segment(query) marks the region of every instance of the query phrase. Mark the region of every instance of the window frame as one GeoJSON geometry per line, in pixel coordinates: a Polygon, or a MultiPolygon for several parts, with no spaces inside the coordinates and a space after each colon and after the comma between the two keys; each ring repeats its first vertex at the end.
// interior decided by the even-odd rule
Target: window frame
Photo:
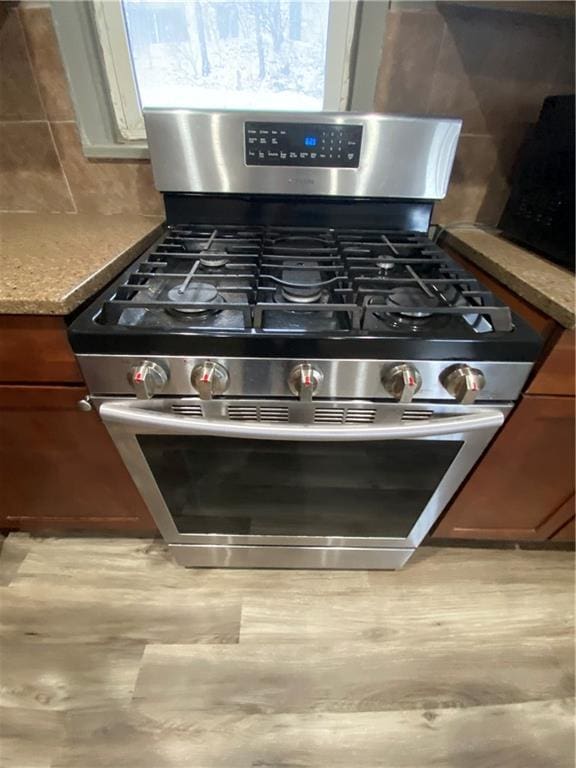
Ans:
{"type": "MultiPolygon", "coordinates": [[[[84,152],[88,158],[145,158],[149,156],[130,53],[121,0],[52,0],[51,5],[54,24],[69,82],[84,152]]],[[[356,110],[371,111],[381,46],[362,54],[362,39],[367,33],[374,40],[374,12],[366,25],[366,6],[379,6],[378,20],[380,41],[383,37],[387,3],[367,3],[362,0],[331,0],[329,14],[324,111],[345,111],[352,106],[356,110]],[[356,83],[362,83],[363,98],[355,98],[356,83]]]]}

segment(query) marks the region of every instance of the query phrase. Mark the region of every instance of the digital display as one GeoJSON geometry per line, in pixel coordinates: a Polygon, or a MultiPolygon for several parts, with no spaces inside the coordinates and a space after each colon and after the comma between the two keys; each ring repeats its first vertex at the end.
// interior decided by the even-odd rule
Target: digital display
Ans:
{"type": "Polygon", "coordinates": [[[359,168],[363,125],[324,123],[293,123],[249,121],[244,124],[245,136],[245,161],[247,165],[278,166],[293,166],[327,168],[359,168]]]}

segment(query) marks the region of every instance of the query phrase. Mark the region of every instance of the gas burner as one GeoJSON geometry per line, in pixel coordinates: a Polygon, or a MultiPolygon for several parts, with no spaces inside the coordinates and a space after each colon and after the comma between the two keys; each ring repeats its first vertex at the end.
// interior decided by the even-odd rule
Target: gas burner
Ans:
{"type": "Polygon", "coordinates": [[[395,269],[397,265],[393,257],[389,256],[384,256],[379,258],[377,262],[377,266],[385,275],[395,269]]]}
{"type": "Polygon", "coordinates": [[[217,269],[222,267],[229,263],[230,260],[227,253],[223,252],[218,252],[214,251],[205,254],[200,260],[201,265],[208,268],[217,269]]]}
{"type": "Polygon", "coordinates": [[[200,256],[200,264],[205,267],[212,268],[219,268],[224,266],[231,260],[226,249],[216,249],[212,250],[207,241],[188,240],[184,242],[184,247],[186,251],[192,254],[200,256]]]}
{"type": "Polygon", "coordinates": [[[432,327],[436,329],[445,327],[451,318],[430,311],[442,306],[440,298],[432,294],[425,293],[420,287],[402,286],[394,289],[386,296],[374,296],[369,299],[368,304],[376,304],[384,306],[390,311],[373,312],[374,316],[391,328],[404,330],[413,333],[423,330],[428,330],[432,327]]]}
{"type": "Polygon", "coordinates": [[[168,300],[174,302],[175,306],[167,308],[167,312],[176,316],[187,315],[201,316],[218,312],[222,309],[221,305],[225,303],[225,299],[221,296],[216,287],[210,283],[202,282],[193,282],[184,287],[181,285],[174,287],[168,291],[168,300]],[[214,307],[183,306],[176,306],[180,302],[195,304],[214,304],[214,307]]]}
{"type": "Polygon", "coordinates": [[[393,290],[387,298],[386,304],[393,308],[397,308],[400,315],[404,317],[415,318],[427,318],[433,315],[426,309],[433,309],[438,307],[440,303],[439,297],[426,293],[418,287],[398,287],[393,290]]]}
{"type": "Polygon", "coordinates": [[[302,305],[308,305],[327,302],[328,292],[325,287],[327,281],[323,280],[318,261],[298,259],[284,262],[281,279],[273,276],[270,278],[279,284],[275,294],[275,300],[280,303],[286,303],[302,305]]]}
{"type": "Polygon", "coordinates": [[[305,249],[309,248],[328,247],[332,245],[332,242],[327,238],[322,236],[294,235],[287,235],[273,239],[273,245],[276,247],[280,245],[283,246],[285,245],[291,248],[305,249]]]}
{"type": "Polygon", "coordinates": [[[326,303],[327,299],[327,291],[322,288],[315,285],[307,286],[283,285],[278,288],[275,295],[275,300],[280,303],[284,302],[289,303],[303,305],[321,303],[326,303]]]}

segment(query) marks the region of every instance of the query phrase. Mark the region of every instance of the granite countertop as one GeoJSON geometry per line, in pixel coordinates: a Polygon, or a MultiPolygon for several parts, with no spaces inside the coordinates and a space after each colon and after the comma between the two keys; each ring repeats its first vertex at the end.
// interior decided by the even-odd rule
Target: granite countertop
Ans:
{"type": "Polygon", "coordinates": [[[133,215],[0,213],[0,314],[67,315],[108,283],[158,236],[162,220],[157,217],[133,215]]]}
{"type": "Polygon", "coordinates": [[[521,247],[513,244],[496,234],[489,233],[474,227],[448,230],[442,235],[441,244],[449,246],[487,272],[535,307],[551,317],[567,329],[573,329],[576,325],[575,297],[576,279],[572,273],[521,247]]]}

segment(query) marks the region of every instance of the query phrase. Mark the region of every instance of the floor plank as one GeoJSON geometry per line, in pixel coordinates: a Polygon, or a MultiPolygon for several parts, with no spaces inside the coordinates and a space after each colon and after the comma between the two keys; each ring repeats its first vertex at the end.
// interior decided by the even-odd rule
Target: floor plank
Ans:
{"type": "Polygon", "coordinates": [[[27,534],[12,534],[3,540],[0,552],[0,586],[7,586],[17,574],[24,560],[29,553],[31,547],[32,541],[31,537],[27,534]]]}
{"type": "Polygon", "coordinates": [[[573,553],[426,547],[400,572],[272,571],[184,569],[174,565],[162,541],[106,538],[45,538],[9,535],[0,554],[0,768],[294,768],[573,768],[573,705],[570,699],[574,677],[574,558],[573,553]]]}
{"type": "Polygon", "coordinates": [[[67,584],[20,580],[16,577],[9,588],[0,588],[0,600],[3,606],[0,635],[6,639],[16,639],[23,635],[32,635],[47,643],[56,642],[112,643],[117,641],[227,643],[238,641],[241,609],[241,600],[218,591],[154,589],[152,582],[148,592],[127,589],[115,590],[86,587],[82,588],[67,584]]]}
{"type": "Polygon", "coordinates": [[[199,718],[185,728],[177,724],[160,725],[133,711],[76,712],[67,717],[67,737],[63,751],[51,768],[218,768],[574,768],[573,713],[571,701],[547,701],[460,709],[332,714],[322,713],[199,718]]]}
{"type": "Polygon", "coordinates": [[[53,762],[60,753],[65,741],[65,731],[63,713],[48,711],[28,710],[24,708],[14,708],[6,707],[0,709],[0,765],[4,768],[52,768],[53,762]]]}
{"type": "Polygon", "coordinates": [[[46,710],[63,711],[90,706],[124,703],[129,704],[133,696],[144,649],[144,643],[46,643],[36,638],[0,641],[0,657],[3,661],[0,688],[0,706],[25,708],[29,710],[46,710]]]}
{"type": "Polygon", "coordinates": [[[124,589],[149,591],[152,584],[155,590],[163,588],[180,590],[193,589],[213,589],[241,597],[248,593],[271,593],[335,594],[369,589],[368,573],[363,571],[211,569],[185,569],[175,564],[163,542],[134,539],[97,539],[77,537],[72,539],[60,538],[35,539],[29,546],[27,557],[18,574],[20,582],[38,580],[94,589],[124,589]]]}
{"type": "Polygon", "coordinates": [[[564,649],[551,648],[546,642],[537,647],[519,647],[496,651],[488,646],[439,652],[420,645],[401,650],[395,646],[356,643],[306,646],[290,645],[229,646],[147,645],[134,696],[135,705],[147,714],[156,717],[194,720],[199,711],[224,713],[271,714],[315,712],[352,712],[461,707],[563,698],[573,695],[574,687],[570,671],[572,650],[567,643],[564,649]]]}
{"type": "Polygon", "coordinates": [[[460,644],[507,643],[513,646],[519,638],[553,638],[571,640],[574,635],[574,601],[573,554],[568,552],[535,552],[425,548],[418,553],[418,559],[403,570],[395,572],[369,572],[370,589],[347,592],[330,601],[311,592],[279,596],[272,593],[249,594],[244,597],[240,638],[242,643],[301,643],[335,641],[394,642],[401,646],[415,642],[438,647],[456,647],[460,644]]]}

